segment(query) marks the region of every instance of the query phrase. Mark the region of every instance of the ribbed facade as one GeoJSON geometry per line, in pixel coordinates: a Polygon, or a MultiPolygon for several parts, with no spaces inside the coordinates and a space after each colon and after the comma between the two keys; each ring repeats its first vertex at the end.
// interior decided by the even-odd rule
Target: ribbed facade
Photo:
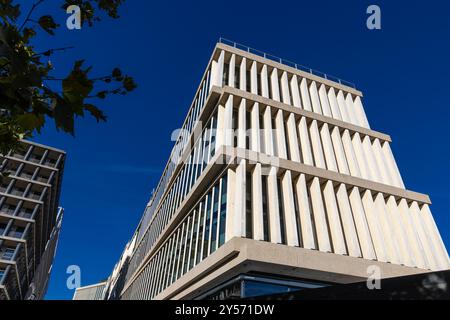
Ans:
{"type": "Polygon", "coordinates": [[[18,149],[13,153],[0,157],[1,166],[8,176],[1,179],[0,186],[0,300],[43,299],[46,291],[59,235],[63,213],[62,209],[58,207],[64,165],[65,153],[59,150],[27,141],[23,141],[18,149]]]}
{"type": "Polygon", "coordinates": [[[104,296],[105,282],[101,282],[103,283],[100,283],[88,286],[77,288],[74,294],[73,299],[74,300],[103,300],[104,296]]]}
{"type": "MultiPolygon", "coordinates": [[[[247,271],[263,270],[261,266],[268,263],[263,256],[254,258],[262,263],[252,269],[244,262],[234,267],[231,262],[209,266],[224,252],[237,243],[235,238],[246,238],[257,242],[241,242],[247,247],[266,247],[276,251],[270,243],[279,246],[281,253],[286,247],[297,248],[293,255],[317,251],[326,259],[335,257],[353,266],[372,261],[399,274],[449,269],[448,255],[430,211],[430,199],[426,195],[406,190],[390,146],[391,137],[370,128],[362,102],[362,93],[340,81],[300,70],[297,65],[290,66],[220,42],[215,49],[163,174],[135,234],[136,243],[130,256],[121,299],[159,299],[195,297],[188,289],[198,286],[197,294],[209,288],[207,274],[219,266],[227,272],[244,265],[247,271]]],[[[332,282],[322,269],[323,276],[307,277],[295,263],[299,270],[293,277],[332,282]]],[[[347,276],[361,277],[361,270],[347,276]]]]}

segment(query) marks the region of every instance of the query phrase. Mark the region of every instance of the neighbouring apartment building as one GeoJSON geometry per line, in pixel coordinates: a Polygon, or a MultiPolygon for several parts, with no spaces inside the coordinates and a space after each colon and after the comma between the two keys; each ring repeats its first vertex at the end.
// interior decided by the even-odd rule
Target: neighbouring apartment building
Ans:
{"type": "Polygon", "coordinates": [[[83,287],[80,287],[76,289],[73,297],[73,300],[104,300],[104,291],[106,283],[107,282],[101,282],[96,284],[83,287]]]}
{"type": "Polygon", "coordinates": [[[157,187],[132,238],[106,284],[105,299],[229,299],[355,282],[367,280],[369,268],[377,266],[385,278],[449,269],[448,254],[430,211],[429,196],[406,189],[391,150],[391,137],[370,127],[362,103],[362,93],[351,84],[230,42],[220,41],[215,47],[187,115],[179,136],[157,187]]]}
{"type": "Polygon", "coordinates": [[[28,141],[22,141],[19,148],[5,156],[0,156],[0,168],[9,174],[0,181],[0,300],[43,299],[47,290],[50,275],[60,232],[63,215],[63,209],[59,207],[59,201],[65,157],[65,152],[60,150],[28,141]]]}

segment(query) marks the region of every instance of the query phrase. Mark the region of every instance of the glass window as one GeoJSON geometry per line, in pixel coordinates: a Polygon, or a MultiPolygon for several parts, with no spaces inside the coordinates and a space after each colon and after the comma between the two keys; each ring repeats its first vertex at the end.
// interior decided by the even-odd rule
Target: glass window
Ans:
{"type": "Polygon", "coordinates": [[[224,175],[221,182],[222,184],[221,190],[220,213],[220,220],[219,225],[220,223],[219,238],[219,243],[218,245],[219,247],[224,244],[225,240],[226,224],[226,219],[227,191],[227,177],[228,176],[224,175]]]}
{"type": "Polygon", "coordinates": [[[268,179],[266,175],[262,175],[262,194],[263,214],[263,225],[264,241],[270,241],[270,228],[268,210],[268,198],[267,193],[268,195],[267,183],[267,179],[268,179]]]}
{"type": "Polygon", "coordinates": [[[193,217],[194,221],[193,227],[193,231],[191,239],[191,247],[189,257],[189,261],[188,270],[190,270],[194,265],[195,259],[195,255],[196,243],[198,232],[198,218],[200,214],[200,207],[198,206],[194,211],[193,217]]]}
{"type": "Polygon", "coordinates": [[[218,218],[219,198],[220,193],[219,188],[219,184],[214,185],[214,196],[213,211],[212,215],[211,234],[211,240],[210,253],[214,252],[217,248],[217,230],[218,218]]]}
{"type": "Polygon", "coordinates": [[[203,259],[207,257],[209,253],[208,251],[209,245],[210,224],[211,220],[211,198],[212,192],[209,192],[208,196],[207,194],[205,213],[206,214],[205,227],[203,245],[203,259]]]}
{"type": "Polygon", "coordinates": [[[284,212],[283,193],[281,180],[279,177],[277,180],[278,197],[279,211],[280,222],[281,236],[281,238],[282,244],[286,244],[286,236],[284,218],[284,212]]]}
{"type": "Polygon", "coordinates": [[[14,248],[11,248],[7,247],[9,248],[4,248],[0,253],[0,259],[7,260],[11,260],[13,257],[15,250],[14,248]]]}
{"type": "Polygon", "coordinates": [[[200,262],[202,257],[201,253],[201,249],[203,246],[203,234],[205,223],[204,218],[205,220],[205,201],[203,200],[200,204],[199,229],[198,239],[197,248],[197,252],[196,263],[194,264],[198,264],[200,262]]]}
{"type": "Polygon", "coordinates": [[[0,269],[0,283],[2,281],[4,276],[6,272],[6,270],[4,269],[0,269]]]}
{"type": "Polygon", "coordinates": [[[246,205],[246,219],[245,223],[246,227],[246,238],[252,239],[253,237],[253,231],[252,206],[252,176],[250,172],[246,172],[246,193],[245,197],[246,205]]]}

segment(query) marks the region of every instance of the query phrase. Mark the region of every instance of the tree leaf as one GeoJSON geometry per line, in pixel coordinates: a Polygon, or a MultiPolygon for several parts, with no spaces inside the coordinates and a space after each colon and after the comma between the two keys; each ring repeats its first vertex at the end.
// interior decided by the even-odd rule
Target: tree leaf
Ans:
{"type": "Polygon", "coordinates": [[[43,30],[44,30],[51,35],[55,35],[54,31],[58,26],[59,28],[59,24],[55,23],[55,22],[52,16],[48,15],[44,15],[39,18],[38,23],[43,30]]]}

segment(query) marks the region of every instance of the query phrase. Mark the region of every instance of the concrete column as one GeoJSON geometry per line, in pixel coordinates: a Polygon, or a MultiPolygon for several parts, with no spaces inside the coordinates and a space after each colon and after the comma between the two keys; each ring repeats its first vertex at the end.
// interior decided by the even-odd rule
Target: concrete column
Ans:
{"type": "Polygon", "coordinates": [[[404,184],[393,155],[392,151],[390,147],[389,142],[385,141],[383,144],[382,148],[385,158],[386,164],[388,165],[391,175],[396,183],[396,186],[405,189],[405,185],[404,184]]]}
{"type": "Polygon", "coordinates": [[[245,237],[246,233],[246,163],[244,159],[241,159],[236,169],[235,184],[235,206],[233,216],[233,231],[234,236],[241,237],[245,237]]]}
{"type": "Polygon", "coordinates": [[[334,127],[332,131],[331,137],[334,150],[336,156],[336,160],[338,165],[339,173],[350,175],[350,171],[349,170],[345,153],[343,146],[342,141],[339,130],[339,127],[334,127]]]}
{"type": "Polygon", "coordinates": [[[278,77],[278,72],[276,68],[275,67],[272,71],[270,78],[271,83],[272,95],[272,99],[276,101],[281,101],[280,98],[279,84],[278,77]]]}
{"type": "Polygon", "coordinates": [[[336,160],[333,148],[333,145],[331,140],[330,131],[327,123],[324,123],[321,128],[320,133],[322,140],[325,157],[327,168],[329,170],[333,171],[338,172],[338,169],[336,160]]]}
{"type": "Polygon", "coordinates": [[[251,78],[250,81],[251,89],[251,93],[256,94],[258,94],[258,84],[257,69],[257,65],[256,61],[253,61],[251,66],[250,73],[251,78]]]}
{"type": "Polygon", "coordinates": [[[345,129],[343,134],[342,137],[343,146],[345,151],[346,157],[351,175],[357,177],[362,177],[361,174],[358,163],[355,153],[352,141],[350,135],[349,130],[345,129]]]}
{"type": "Polygon", "coordinates": [[[247,68],[246,63],[246,58],[242,58],[242,60],[240,66],[240,84],[239,89],[242,90],[246,91],[247,85],[246,72],[247,68]]]}
{"type": "Polygon", "coordinates": [[[261,148],[260,134],[259,115],[259,104],[255,102],[252,108],[251,113],[251,141],[250,145],[251,150],[256,152],[260,152],[261,148]]]}
{"type": "Polygon", "coordinates": [[[387,258],[389,262],[396,264],[400,264],[401,263],[399,250],[398,245],[398,241],[394,233],[393,224],[387,211],[385,201],[382,193],[377,193],[375,199],[374,206],[375,204],[376,213],[379,219],[384,240],[385,246],[385,250],[387,254],[387,258]]]}
{"type": "Polygon", "coordinates": [[[246,147],[246,132],[247,128],[246,127],[246,100],[242,98],[238,111],[238,144],[237,144],[239,148],[241,148],[245,149],[246,147]]]}
{"type": "Polygon", "coordinates": [[[355,152],[356,158],[357,159],[361,174],[363,179],[373,180],[370,170],[370,169],[367,162],[366,155],[363,150],[360,135],[357,131],[353,136],[352,141],[355,152]]]}
{"type": "Polygon", "coordinates": [[[281,80],[281,85],[282,101],[283,103],[291,105],[291,100],[289,90],[289,85],[287,73],[285,71],[282,73],[281,80]]]}
{"type": "Polygon", "coordinates": [[[382,183],[389,185],[395,185],[387,167],[387,165],[385,161],[384,162],[384,157],[380,142],[378,138],[375,138],[372,145],[375,158],[377,164],[381,175],[382,183]]]}
{"type": "Polygon", "coordinates": [[[267,65],[263,65],[261,72],[261,92],[263,97],[268,98],[269,98],[269,94],[268,79],[267,65]]]}
{"type": "Polygon", "coordinates": [[[325,252],[332,252],[331,245],[328,232],[327,223],[325,213],[325,209],[323,205],[323,201],[321,193],[319,178],[314,177],[310,186],[310,190],[311,200],[314,218],[316,228],[319,250],[325,252]]]}
{"type": "Polygon", "coordinates": [[[363,195],[362,201],[367,220],[372,238],[373,243],[378,261],[387,262],[388,258],[385,250],[386,246],[383,236],[382,232],[381,225],[378,214],[374,207],[374,204],[371,192],[368,190],[366,190],[363,195]]]}
{"type": "Polygon", "coordinates": [[[331,88],[328,91],[328,97],[332,114],[333,118],[340,120],[342,120],[342,118],[339,107],[335,91],[333,87],[329,87],[331,88]]]}
{"type": "Polygon", "coordinates": [[[323,114],[324,115],[328,117],[333,117],[332,114],[330,105],[328,99],[325,85],[323,84],[321,84],[319,90],[319,96],[323,114]]]}
{"type": "Polygon", "coordinates": [[[353,106],[353,101],[352,97],[350,93],[347,93],[346,96],[346,101],[347,111],[350,118],[351,122],[352,123],[356,125],[361,126],[361,125],[357,116],[354,105],[353,106]]]}
{"type": "Polygon", "coordinates": [[[320,114],[322,114],[322,112],[319,99],[316,82],[314,81],[312,81],[309,87],[309,91],[311,99],[312,106],[313,112],[320,114]]]}
{"type": "Polygon", "coordinates": [[[313,120],[311,124],[309,129],[311,140],[314,157],[315,162],[315,166],[323,169],[327,169],[326,168],[321,142],[318,129],[317,122],[316,120],[313,120]]]}
{"type": "Polygon", "coordinates": [[[298,143],[298,139],[294,114],[291,113],[288,118],[287,125],[287,130],[289,147],[291,159],[292,161],[301,162],[299,147],[298,143]]]}
{"type": "Polygon", "coordinates": [[[333,181],[327,181],[323,190],[323,192],[330,231],[334,252],[334,253],[343,255],[347,253],[346,246],[341,223],[339,213],[335,196],[334,192],[333,181]]]}
{"type": "Polygon", "coordinates": [[[229,96],[225,105],[224,124],[223,123],[224,135],[225,139],[224,140],[224,145],[229,146],[233,146],[233,137],[234,135],[232,126],[233,118],[233,95],[229,95],[229,96]]]}
{"type": "Polygon", "coordinates": [[[412,217],[412,220],[415,227],[416,232],[417,232],[428,262],[428,268],[434,271],[439,269],[439,265],[435,256],[436,251],[426,231],[426,228],[424,228],[425,222],[422,217],[417,201],[413,201],[411,205],[409,211],[412,217]]]}
{"type": "Polygon", "coordinates": [[[257,163],[252,173],[252,200],[253,222],[253,239],[258,240],[264,241],[264,233],[263,224],[264,226],[263,218],[262,187],[262,181],[261,164],[257,163]]]}
{"type": "Polygon", "coordinates": [[[303,159],[304,164],[312,166],[314,165],[312,149],[311,148],[308,130],[307,122],[305,117],[302,117],[298,125],[298,129],[300,137],[301,151],[303,159]]]}
{"type": "Polygon", "coordinates": [[[378,182],[383,183],[382,177],[376,161],[372,146],[369,136],[365,136],[363,139],[362,145],[363,147],[363,151],[365,154],[369,170],[373,179],[373,180],[378,182]]]}
{"type": "Polygon", "coordinates": [[[317,249],[315,243],[314,236],[314,232],[312,222],[312,214],[310,210],[310,206],[308,197],[308,193],[306,183],[306,179],[304,174],[300,174],[300,175],[296,183],[296,190],[298,202],[300,219],[300,224],[302,236],[302,241],[304,249],[317,249]]]}
{"type": "Polygon", "coordinates": [[[358,96],[356,96],[353,103],[359,120],[359,123],[364,127],[370,129],[370,126],[365,113],[364,108],[362,104],[361,98],[358,96]]]}
{"type": "Polygon", "coordinates": [[[426,231],[430,238],[436,251],[436,256],[438,261],[438,265],[440,270],[446,270],[450,268],[449,262],[449,258],[448,253],[440,235],[436,224],[429,208],[428,204],[424,204],[421,209],[421,214],[425,223],[424,226],[426,229],[426,231]]]}
{"type": "Polygon", "coordinates": [[[337,96],[337,100],[339,108],[340,113],[343,121],[350,123],[352,123],[351,120],[350,116],[348,115],[346,103],[342,90],[339,90],[337,96]]]}
{"type": "Polygon", "coordinates": [[[276,134],[278,151],[278,155],[280,158],[287,159],[286,140],[284,126],[284,118],[282,109],[277,111],[275,122],[276,124],[276,134]]]}
{"type": "Polygon", "coordinates": [[[306,78],[302,78],[301,82],[300,83],[300,90],[302,101],[303,110],[312,111],[311,101],[310,100],[308,87],[306,78]]]}
{"type": "Polygon", "coordinates": [[[285,219],[284,219],[286,227],[286,235],[287,245],[292,246],[299,246],[299,241],[297,231],[297,223],[295,211],[294,195],[293,192],[291,171],[287,170],[284,175],[282,179],[283,199],[285,219]]]}
{"type": "Polygon", "coordinates": [[[376,260],[376,256],[369,227],[364,209],[362,202],[360,193],[358,187],[353,187],[349,197],[353,214],[362,253],[363,258],[370,260],[376,260]]]}
{"type": "Polygon", "coordinates": [[[406,231],[401,219],[400,213],[398,209],[396,201],[394,196],[389,196],[386,205],[391,222],[394,229],[395,230],[394,235],[398,245],[400,255],[400,259],[401,263],[407,266],[414,267],[416,266],[414,259],[411,255],[412,251],[408,242],[407,235],[406,231]]]}
{"type": "Polygon", "coordinates": [[[278,193],[276,168],[272,167],[267,177],[268,201],[269,220],[270,226],[269,225],[270,235],[270,239],[272,243],[281,243],[281,236],[280,217],[278,197],[278,193]]]}
{"type": "Polygon", "coordinates": [[[416,231],[413,224],[412,217],[409,212],[409,208],[407,203],[405,199],[401,199],[398,204],[398,209],[400,214],[401,220],[406,232],[408,242],[412,250],[411,254],[415,261],[415,265],[419,268],[426,269],[427,267],[427,263],[424,251],[421,244],[416,231]]]}
{"type": "Polygon", "coordinates": [[[235,88],[235,67],[236,66],[235,62],[236,58],[235,54],[232,54],[229,64],[229,71],[228,86],[235,88]]]}
{"type": "Polygon", "coordinates": [[[222,87],[223,78],[224,58],[225,54],[223,50],[221,50],[221,52],[217,61],[212,60],[211,69],[211,77],[210,88],[213,86],[217,86],[222,87]]]}
{"type": "Polygon", "coordinates": [[[217,117],[217,125],[216,134],[215,151],[216,153],[219,149],[219,148],[223,146],[225,141],[225,132],[224,134],[225,128],[225,114],[226,114],[225,110],[225,106],[221,105],[218,106],[217,117]]]}
{"type": "Polygon", "coordinates": [[[274,156],[273,135],[272,124],[271,107],[267,106],[264,112],[263,118],[264,124],[264,134],[265,150],[266,154],[274,156]]]}
{"type": "Polygon", "coordinates": [[[302,108],[298,82],[297,77],[296,75],[293,75],[290,82],[291,89],[292,95],[293,104],[295,107],[302,108]]]}
{"type": "Polygon", "coordinates": [[[357,233],[351,209],[347,192],[345,184],[340,184],[337,191],[336,196],[341,218],[346,241],[347,245],[348,251],[349,256],[356,257],[363,257],[359,246],[357,233]]]}

